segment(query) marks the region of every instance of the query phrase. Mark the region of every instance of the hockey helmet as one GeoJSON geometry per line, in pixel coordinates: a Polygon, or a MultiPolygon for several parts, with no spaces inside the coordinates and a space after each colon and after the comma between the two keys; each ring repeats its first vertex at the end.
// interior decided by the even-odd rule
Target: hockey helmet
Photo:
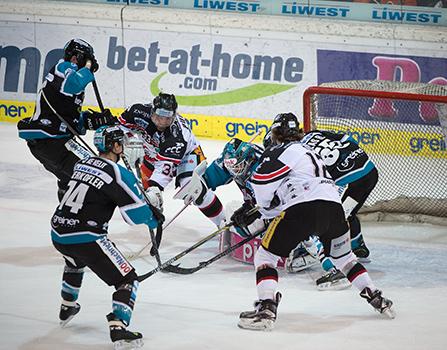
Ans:
{"type": "Polygon", "coordinates": [[[111,151],[115,142],[123,144],[124,138],[124,133],[122,129],[118,126],[109,126],[105,125],[100,127],[95,131],[94,138],[94,144],[96,148],[97,148],[99,152],[104,153],[111,151]]]}
{"type": "Polygon", "coordinates": [[[64,61],[70,61],[72,56],[76,56],[78,63],[78,67],[84,67],[87,61],[94,59],[94,52],[93,48],[90,44],[85,41],[81,39],[72,39],[65,45],[64,50],[64,61]]]}
{"type": "Polygon", "coordinates": [[[235,179],[244,182],[250,177],[254,170],[256,166],[257,162],[259,158],[256,151],[255,147],[250,143],[244,142],[238,138],[234,138],[225,145],[223,153],[223,164],[225,168],[235,179]]]}
{"type": "Polygon", "coordinates": [[[159,116],[164,117],[172,117],[175,115],[178,105],[174,94],[159,93],[159,95],[155,97],[153,101],[154,113],[155,113],[159,116]]]}
{"type": "Polygon", "coordinates": [[[159,93],[159,95],[154,98],[153,103],[153,107],[152,120],[157,127],[162,130],[170,126],[174,119],[178,105],[174,95],[173,94],[159,93]]]}
{"type": "Polygon", "coordinates": [[[281,143],[285,141],[295,140],[299,140],[300,130],[300,126],[299,122],[297,118],[294,114],[289,112],[290,113],[283,113],[276,115],[274,119],[270,129],[271,133],[271,139],[273,143],[281,143]]]}

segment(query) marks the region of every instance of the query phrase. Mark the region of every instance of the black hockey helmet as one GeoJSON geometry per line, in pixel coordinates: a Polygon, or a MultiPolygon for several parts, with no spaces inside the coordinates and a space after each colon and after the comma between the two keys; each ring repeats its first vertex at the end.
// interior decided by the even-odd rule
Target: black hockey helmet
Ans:
{"type": "Polygon", "coordinates": [[[64,60],[69,62],[72,56],[76,56],[78,63],[78,67],[84,67],[88,59],[94,59],[94,52],[93,48],[90,44],[85,41],[81,39],[72,39],[65,45],[64,50],[64,60]]]}
{"type": "Polygon", "coordinates": [[[94,144],[96,148],[97,148],[99,152],[104,153],[111,151],[115,142],[123,144],[124,137],[124,133],[122,129],[118,126],[109,126],[105,125],[100,127],[95,131],[94,138],[94,144]]]}
{"type": "Polygon", "coordinates": [[[161,93],[160,91],[159,95],[154,98],[153,103],[154,110],[152,111],[156,114],[161,117],[171,117],[175,116],[175,115],[178,105],[174,94],[161,93]]]}
{"type": "Polygon", "coordinates": [[[281,143],[287,141],[299,140],[300,134],[300,126],[299,122],[297,118],[293,113],[289,112],[290,113],[283,113],[276,115],[274,119],[270,129],[271,133],[271,140],[275,143],[281,143]]]}

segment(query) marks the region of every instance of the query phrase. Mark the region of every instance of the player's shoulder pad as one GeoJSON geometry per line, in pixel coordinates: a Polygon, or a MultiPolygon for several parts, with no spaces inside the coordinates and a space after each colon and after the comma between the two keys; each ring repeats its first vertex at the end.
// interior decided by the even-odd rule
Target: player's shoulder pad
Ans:
{"type": "Polygon", "coordinates": [[[75,64],[68,61],[65,61],[61,59],[56,65],[55,68],[55,73],[60,76],[62,75],[65,76],[71,72],[73,71],[77,71],[78,70],[78,66],[75,64]]]}

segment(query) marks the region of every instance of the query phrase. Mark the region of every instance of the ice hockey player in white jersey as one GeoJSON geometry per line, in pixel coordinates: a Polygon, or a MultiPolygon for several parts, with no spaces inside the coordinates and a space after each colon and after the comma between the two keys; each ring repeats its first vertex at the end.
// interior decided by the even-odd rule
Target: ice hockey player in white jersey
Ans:
{"type": "MultiPolygon", "coordinates": [[[[176,186],[181,186],[188,182],[196,166],[202,162],[205,158],[199,142],[194,135],[186,119],[177,113],[178,104],[173,94],[161,93],[153,99],[153,104],[134,104],[122,113],[119,119],[121,124],[133,131],[134,135],[142,138],[144,148],[143,159],[141,169],[143,183],[152,204],[162,210],[163,201],[162,192],[169,183],[175,178],[176,186]]],[[[217,226],[223,221],[225,217],[222,204],[218,197],[210,190],[205,195],[202,203],[197,205],[200,211],[206,216],[217,226]]],[[[133,163],[139,156],[141,147],[135,143],[135,152],[129,147],[125,150],[127,158],[133,163]]]]}
{"type": "MultiPolygon", "coordinates": [[[[325,164],[331,177],[335,180],[336,185],[342,190],[341,199],[350,228],[351,247],[355,255],[359,258],[361,262],[368,262],[369,251],[365,244],[361,230],[361,226],[357,214],[376,185],[378,180],[378,172],[374,164],[363,149],[361,149],[352,137],[346,134],[315,130],[304,134],[300,128],[299,138],[301,142],[309,147],[321,157],[325,164]]],[[[335,270],[329,260],[321,256],[324,270],[329,272],[316,281],[323,291],[331,279],[341,275],[340,272],[335,270]]],[[[268,147],[271,143],[270,134],[269,132],[264,139],[264,147],[268,147]]],[[[294,121],[299,124],[298,119],[291,113],[286,113],[289,119],[294,121]]],[[[320,249],[320,244],[316,246],[320,249]]],[[[298,250],[292,254],[297,254],[298,250]]]]}
{"type": "Polygon", "coordinates": [[[273,145],[264,152],[260,160],[260,164],[250,179],[263,218],[273,219],[254,258],[256,273],[258,300],[253,311],[241,312],[238,324],[240,328],[256,330],[271,330],[274,326],[281,295],[278,291],[278,277],[277,264],[280,257],[287,257],[300,241],[306,240],[311,234],[317,234],[320,238],[325,252],[332,260],[335,266],[346,275],[350,282],[360,291],[360,295],[377,311],[390,317],[394,317],[391,301],[383,296],[381,291],[375,286],[364,266],[359,262],[351,250],[348,224],[345,217],[336,185],[330,176],[325,165],[318,155],[299,143],[299,129],[297,123],[280,115],[276,116],[271,127],[273,145]]]}
{"type": "Polygon", "coordinates": [[[94,143],[99,152],[99,157],[90,157],[76,163],[67,191],[61,200],[51,220],[51,235],[54,247],[63,255],[65,262],[61,292],[62,300],[59,317],[61,326],[65,326],[81,309],[77,301],[82,282],[85,267],[89,268],[102,280],[107,284],[116,288],[112,296],[112,312],[107,315],[111,339],[116,349],[142,347],[142,333],[132,332],[126,329],[130,322],[135,302],[138,285],[137,275],[134,269],[107,235],[109,222],[117,206],[123,218],[130,225],[145,224],[150,228],[156,228],[158,223],[150,208],[143,199],[141,193],[136,185],[136,178],[131,172],[117,164],[123,149],[124,132],[117,126],[103,126],[95,131],[94,143]]]}
{"type": "MultiPolygon", "coordinates": [[[[219,187],[230,183],[234,181],[243,195],[244,204],[232,214],[231,221],[236,222],[235,229],[238,234],[244,237],[266,229],[269,221],[256,218],[257,213],[253,213],[250,218],[244,215],[256,206],[256,201],[254,193],[248,180],[259,164],[260,158],[263,152],[263,148],[254,144],[245,142],[237,138],[233,138],[225,145],[221,155],[206,168],[199,173],[195,172],[190,182],[177,195],[187,203],[201,203],[208,189],[215,190],[219,187]]],[[[320,262],[318,257],[321,257],[321,263],[324,270],[329,271],[334,268],[333,264],[323,256],[322,245],[318,238],[313,235],[312,239],[299,244],[300,248],[294,249],[286,260],[286,271],[291,272],[299,272],[320,262]]],[[[322,283],[317,283],[318,290],[341,289],[347,288],[351,285],[343,274],[335,272],[325,277],[322,283]]],[[[223,236],[221,246],[226,247],[230,244],[223,236]]]]}

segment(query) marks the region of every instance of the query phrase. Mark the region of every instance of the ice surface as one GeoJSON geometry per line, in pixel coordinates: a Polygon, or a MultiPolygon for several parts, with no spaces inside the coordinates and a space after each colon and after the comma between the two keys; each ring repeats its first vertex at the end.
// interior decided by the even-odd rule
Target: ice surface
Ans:
{"type": "MultiPolygon", "coordinates": [[[[383,319],[352,289],[334,292],[317,292],[313,282],[322,272],[318,269],[293,275],[280,272],[280,289],[283,295],[275,330],[269,334],[238,329],[236,325],[240,311],[250,310],[256,294],[254,273],[251,266],[241,264],[229,258],[223,258],[203,270],[187,276],[158,273],[140,284],[131,329],[142,332],[145,337],[145,349],[179,349],[186,350],[219,349],[225,350],[236,349],[347,349],[406,349],[445,349],[447,345],[446,323],[447,307],[447,227],[416,224],[364,223],[363,232],[372,253],[372,262],[367,266],[375,283],[395,302],[396,320],[383,319]]],[[[24,142],[18,138],[14,125],[0,124],[0,335],[0,349],[40,350],[67,349],[92,350],[111,349],[105,315],[110,312],[112,288],[106,286],[91,272],[86,273],[80,295],[81,311],[64,330],[58,327],[59,289],[64,262],[50,243],[49,219],[56,205],[56,181],[30,154],[24,142]]],[[[166,260],[213,231],[214,227],[196,208],[190,207],[166,230],[161,249],[162,260],[166,260]]],[[[137,251],[149,241],[148,231],[142,226],[128,227],[117,214],[110,223],[110,236],[124,252],[137,251]]],[[[184,266],[191,266],[217,253],[217,242],[213,241],[182,259],[184,266]]],[[[184,204],[171,198],[175,189],[169,187],[165,194],[165,214],[169,220],[184,204]]],[[[144,257],[133,262],[140,274],[156,268],[156,261],[145,252],[144,257]]],[[[217,191],[223,202],[227,203],[241,197],[236,187],[231,184],[217,191]]],[[[222,150],[223,142],[202,140],[203,149],[210,160],[222,150]]]]}

